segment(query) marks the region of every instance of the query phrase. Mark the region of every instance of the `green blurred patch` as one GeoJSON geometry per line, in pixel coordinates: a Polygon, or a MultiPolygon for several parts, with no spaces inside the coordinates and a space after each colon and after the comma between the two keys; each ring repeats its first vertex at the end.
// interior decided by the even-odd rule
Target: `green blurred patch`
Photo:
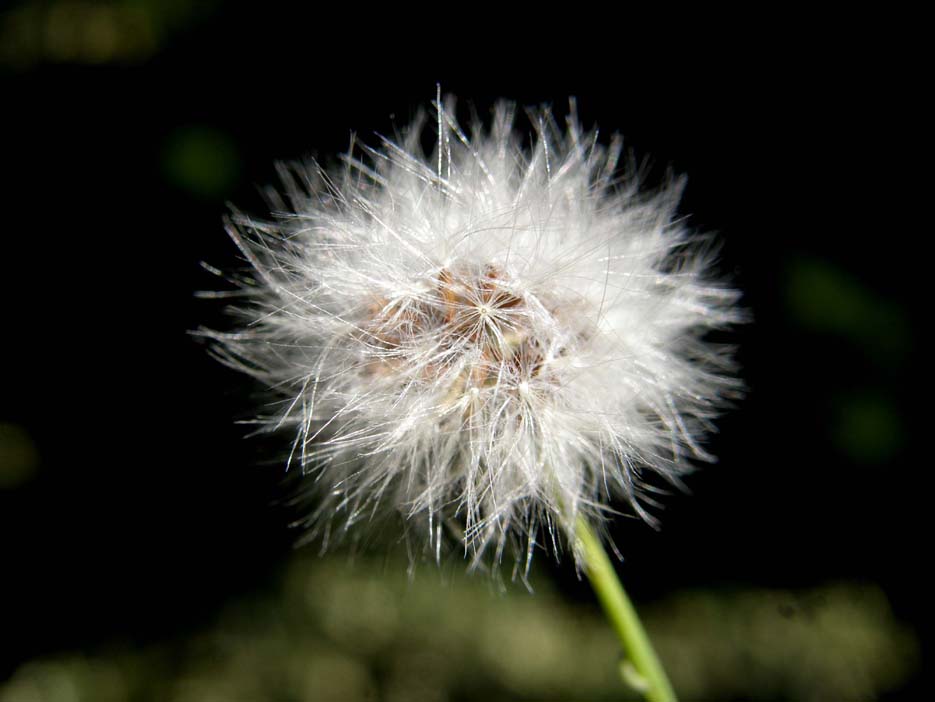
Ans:
{"type": "Polygon", "coordinates": [[[908,316],[898,305],[882,297],[845,271],[819,259],[804,257],[792,261],[787,272],[787,304],[794,319],[811,330],[844,336],[860,346],[879,359],[891,363],[900,361],[909,350],[911,342],[908,316]]]}
{"type": "Polygon", "coordinates": [[[15,424],[0,422],[0,489],[7,489],[14,488],[30,480],[38,470],[39,456],[35,445],[25,429],[15,424]]]}
{"type": "Polygon", "coordinates": [[[885,397],[870,394],[850,396],[842,399],[837,408],[833,433],[833,438],[837,448],[857,462],[867,464],[880,464],[892,459],[904,444],[906,438],[903,422],[895,405],[885,397]]]}
{"type": "Polygon", "coordinates": [[[200,198],[211,199],[223,198],[238,183],[242,170],[242,163],[235,143],[229,136],[216,129],[205,126],[191,126],[177,129],[169,135],[162,152],[162,164],[165,177],[174,185],[200,198]]]}
{"type": "Polygon", "coordinates": [[[171,35],[207,16],[218,4],[217,0],[194,2],[187,0],[35,0],[22,3],[0,14],[0,64],[24,70],[37,63],[73,63],[84,64],[133,63],[148,59],[162,47],[171,35]]]}
{"type": "MultiPolygon", "coordinates": [[[[442,575],[432,566],[407,579],[404,561],[359,561],[353,566],[339,558],[295,561],[276,596],[245,601],[229,608],[214,627],[182,642],[169,642],[142,650],[122,649],[66,655],[25,664],[0,691],[0,702],[118,701],[127,700],[179,702],[302,700],[439,702],[443,700],[607,700],[640,699],[621,682],[618,643],[596,607],[569,603],[541,583],[533,595],[517,586],[500,595],[483,576],[442,575]]],[[[875,587],[844,584],[799,592],[756,590],[686,592],[643,609],[649,631],[682,699],[819,700],[868,700],[900,686],[918,663],[918,645],[912,634],[894,618],[885,595],[875,587]]]]}

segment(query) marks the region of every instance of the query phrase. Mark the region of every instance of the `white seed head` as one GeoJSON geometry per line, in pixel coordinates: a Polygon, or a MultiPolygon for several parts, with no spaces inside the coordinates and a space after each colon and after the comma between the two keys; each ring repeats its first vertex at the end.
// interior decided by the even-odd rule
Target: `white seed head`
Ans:
{"type": "Polygon", "coordinates": [[[736,292],[710,278],[711,249],[674,219],[679,183],[644,193],[633,174],[618,172],[620,140],[605,146],[578,126],[573,109],[565,129],[545,110],[532,114],[533,135],[516,133],[511,105],[497,105],[490,129],[472,123],[469,136],[455,121],[452,106],[436,104],[437,124],[418,117],[397,141],[382,138],[378,147],[351,147],[339,169],[327,170],[316,164],[281,168],[284,194],[271,193],[272,220],[259,222],[234,212],[227,229],[253,269],[238,280],[244,302],[233,309],[243,325],[232,333],[206,332],[223,361],[262,380],[282,402],[263,422],[270,430],[288,426],[295,434],[290,462],[300,464],[317,496],[308,526],[327,533],[336,522],[345,527],[388,507],[427,529],[429,546],[437,552],[445,530],[454,532],[476,564],[487,551],[499,562],[506,546],[526,565],[538,538],[546,531],[554,548],[579,515],[599,523],[617,499],[648,519],[649,492],[658,490],[649,473],[676,484],[695,458],[708,459],[700,445],[726,395],[734,389],[729,349],[705,339],[708,332],[740,321],[736,292]],[[428,128],[436,141],[429,155],[419,144],[428,128]]]}

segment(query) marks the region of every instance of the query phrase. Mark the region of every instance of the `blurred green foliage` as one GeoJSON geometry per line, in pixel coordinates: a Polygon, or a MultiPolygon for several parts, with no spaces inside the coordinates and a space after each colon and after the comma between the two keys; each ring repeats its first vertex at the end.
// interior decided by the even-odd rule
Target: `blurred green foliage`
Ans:
{"type": "Polygon", "coordinates": [[[18,425],[10,423],[0,422],[0,489],[8,489],[18,487],[32,478],[38,470],[39,459],[38,450],[27,432],[18,425]]]}
{"type": "MultiPolygon", "coordinates": [[[[620,681],[617,643],[595,607],[571,604],[544,586],[531,595],[517,586],[497,594],[485,577],[445,576],[429,567],[407,580],[404,564],[364,561],[351,565],[339,559],[295,561],[276,596],[238,603],[225,611],[212,628],[184,641],[154,645],[142,650],[85,651],[27,663],[0,689],[0,702],[119,702],[125,700],[156,700],[172,702],[341,700],[381,700],[415,702],[446,700],[614,700],[639,698],[620,681]]],[[[687,592],[644,608],[646,625],[683,699],[866,700],[900,684],[911,672],[918,654],[913,636],[894,619],[885,596],[874,586],[838,585],[801,593],[766,591],[687,592]]]]}
{"type": "MultiPolygon", "coordinates": [[[[802,256],[793,261],[787,270],[786,300],[789,313],[799,325],[812,334],[836,336],[855,350],[854,356],[870,360],[879,372],[898,373],[912,346],[910,321],[904,309],[865,285],[848,271],[814,257],[802,256]]],[[[834,393],[830,400],[831,413],[825,418],[829,442],[852,462],[865,465],[882,464],[895,458],[908,439],[902,414],[889,389],[889,380],[871,366],[869,371],[855,376],[848,383],[848,391],[834,393]]]]}
{"type": "Polygon", "coordinates": [[[907,353],[911,344],[909,319],[900,306],[876,293],[846,271],[817,258],[803,257],[793,261],[787,271],[787,302],[794,319],[810,330],[835,334],[850,340],[879,360],[888,363],[895,363],[907,353]]]}
{"type": "Polygon", "coordinates": [[[170,134],[164,146],[162,154],[164,174],[169,182],[197,197],[209,199],[223,198],[236,183],[240,176],[242,168],[238,151],[232,139],[221,131],[207,126],[191,126],[177,129],[170,134]]]}
{"type": "Polygon", "coordinates": [[[34,0],[20,3],[0,15],[0,64],[20,70],[42,63],[76,63],[80,64],[133,63],[144,61],[156,53],[173,33],[190,28],[194,22],[208,15],[219,3],[215,0],[194,1],[188,0],[34,0]]]}
{"type": "Polygon", "coordinates": [[[892,459],[904,444],[907,438],[899,412],[893,402],[883,395],[866,393],[851,395],[841,398],[836,413],[833,438],[837,447],[853,461],[865,464],[880,464],[892,459]]]}

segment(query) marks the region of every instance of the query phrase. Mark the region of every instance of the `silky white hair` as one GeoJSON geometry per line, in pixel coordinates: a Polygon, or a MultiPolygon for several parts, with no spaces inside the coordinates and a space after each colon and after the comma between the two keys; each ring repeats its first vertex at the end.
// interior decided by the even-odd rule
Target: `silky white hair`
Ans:
{"type": "Polygon", "coordinates": [[[644,192],[633,168],[620,172],[621,141],[616,137],[606,146],[578,125],[574,107],[563,129],[548,109],[530,112],[531,135],[516,130],[513,105],[498,103],[489,129],[475,119],[467,134],[456,122],[452,101],[438,101],[433,122],[419,116],[396,140],[381,138],[377,147],[351,145],[340,168],[326,169],[316,163],[280,167],[283,195],[271,190],[272,218],[261,222],[234,211],[226,228],[252,269],[235,278],[242,301],[230,309],[239,321],[232,332],[205,331],[222,361],[261,380],[279,400],[275,413],[258,419],[269,430],[288,427],[295,435],[288,463],[300,465],[316,497],[307,525],[326,540],[336,523],[343,529],[393,509],[428,536],[425,543],[437,555],[449,531],[476,565],[489,553],[499,563],[507,547],[525,569],[539,539],[558,550],[579,517],[599,527],[617,500],[647,519],[661,481],[677,484],[694,459],[710,460],[700,445],[726,397],[736,390],[729,347],[709,341],[707,333],[742,320],[736,291],[710,277],[713,247],[675,218],[681,181],[644,192]],[[428,133],[436,143],[429,154],[420,145],[428,133]]]}

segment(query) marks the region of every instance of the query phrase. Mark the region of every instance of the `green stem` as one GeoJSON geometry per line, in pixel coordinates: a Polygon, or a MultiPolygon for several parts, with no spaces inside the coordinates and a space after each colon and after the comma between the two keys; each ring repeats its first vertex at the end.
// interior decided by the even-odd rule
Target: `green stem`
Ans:
{"type": "Polygon", "coordinates": [[[627,659],[645,682],[644,696],[651,702],[676,702],[676,696],[636,612],[599,540],[585,519],[578,517],[576,524],[576,534],[584,560],[585,572],[603,608],[623,647],[627,659]]]}

